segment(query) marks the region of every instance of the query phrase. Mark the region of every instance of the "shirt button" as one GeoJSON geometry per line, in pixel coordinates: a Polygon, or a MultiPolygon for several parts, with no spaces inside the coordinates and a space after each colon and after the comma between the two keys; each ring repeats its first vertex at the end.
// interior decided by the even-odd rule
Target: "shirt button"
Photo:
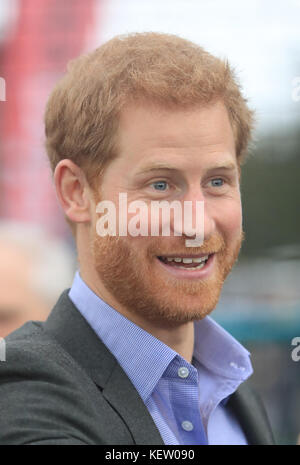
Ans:
{"type": "Polygon", "coordinates": [[[230,362],[230,366],[233,368],[238,368],[238,365],[234,362],[230,362]]]}
{"type": "Polygon", "coordinates": [[[182,378],[184,378],[188,377],[189,373],[189,372],[188,368],[184,367],[180,367],[178,370],[178,376],[182,378]]]}
{"type": "Polygon", "coordinates": [[[194,427],[192,423],[189,421],[183,421],[181,424],[182,428],[186,431],[192,431],[194,427]]]}

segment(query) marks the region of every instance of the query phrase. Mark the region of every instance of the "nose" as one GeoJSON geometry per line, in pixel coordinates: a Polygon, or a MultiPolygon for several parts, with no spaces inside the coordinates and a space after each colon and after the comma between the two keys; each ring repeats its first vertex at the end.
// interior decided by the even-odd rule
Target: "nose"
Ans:
{"type": "Polygon", "coordinates": [[[211,237],[215,233],[216,227],[215,221],[211,211],[211,209],[202,192],[201,186],[198,187],[191,190],[186,194],[182,200],[182,223],[174,222],[174,235],[180,235],[180,230],[185,238],[186,247],[199,247],[211,237]]]}

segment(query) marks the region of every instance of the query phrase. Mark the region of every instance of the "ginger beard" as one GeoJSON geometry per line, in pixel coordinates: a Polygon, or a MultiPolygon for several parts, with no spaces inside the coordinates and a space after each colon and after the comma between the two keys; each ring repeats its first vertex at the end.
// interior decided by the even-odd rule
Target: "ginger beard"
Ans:
{"type": "Polygon", "coordinates": [[[138,237],[134,238],[115,236],[99,237],[96,231],[92,243],[92,251],[94,259],[94,265],[99,278],[109,292],[130,314],[134,314],[161,326],[177,326],[188,322],[202,319],[212,311],[217,304],[224,281],[231,270],[238,256],[244,235],[242,231],[235,241],[228,246],[220,234],[215,235],[203,243],[201,247],[186,248],[184,236],[180,238],[154,237],[138,237]],[[157,260],[158,256],[170,255],[179,256],[183,254],[211,253],[216,251],[213,273],[206,279],[193,280],[187,279],[179,279],[162,270],[157,260]],[[146,249],[141,246],[145,244],[145,239],[149,240],[149,245],[146,249]]]}

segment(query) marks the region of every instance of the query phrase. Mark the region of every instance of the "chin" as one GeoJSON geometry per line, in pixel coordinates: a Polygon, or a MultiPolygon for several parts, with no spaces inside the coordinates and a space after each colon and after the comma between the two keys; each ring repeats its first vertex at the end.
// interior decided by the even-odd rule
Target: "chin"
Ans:
{"type": "Polygon", "coordinates": [[[162,324],[163,321],[171,325],[177,325],[199,320],[203,319],[212,312],[218,303],[221,290],[221,288],[206,286],[202,289],[192,294],[187,292],[185,293],[180,292],[176,296],[176,291],[173,292],[171,297],[164,302],[160,299],[156,306],[152,305],[150,314],[148,309],[147,318],[152,319],[159,318],[162,324]]]}

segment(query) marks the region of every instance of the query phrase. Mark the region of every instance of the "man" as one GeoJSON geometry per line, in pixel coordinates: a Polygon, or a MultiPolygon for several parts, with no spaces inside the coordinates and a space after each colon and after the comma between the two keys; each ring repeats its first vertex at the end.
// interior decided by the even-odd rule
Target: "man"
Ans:
{"type": "Polygon", "coordinates": [[[273,439],[264,410],[255,394],[242,383],[253,373],[248,352],[208,316],[218,302],[222,285],[238,256],[243,236],[240,191],[240,165],[250,137],[252,116],[227,64],[212,56],[196,45],[172,35],[148,33],[115,38],[90,54],[75,60],[50,97],[46,113],[47,151],[54,174],[57,196],[76,239],[79,268],[71,289],[64,292],[45,324],[32,322],[6,339],[7,361],[1,365],[0,406],[1,443],[39,444],[272,444],[273,439]],[[162,235],[163,218],[158,219],[159,235],[148,233],[154,222],[150,207],[158,201],[191,205],[194,220],[198,204],[204,204],[203,242],[188,244],[196,234],[191,222],[183,231],[174,215],[170,217],[170,235],[162,235]],[[114,206],[117,234],[102,234],[104,228],[101,201],[114,206]],[[125,212],[120,202],[120,194],[125,195],[128,207],[125,212]],[[140,205],[141,215],[136,219],[133,205],[140,205]],[[128,228],[122,227],[124,214],[128,216],[128,228]]]}

